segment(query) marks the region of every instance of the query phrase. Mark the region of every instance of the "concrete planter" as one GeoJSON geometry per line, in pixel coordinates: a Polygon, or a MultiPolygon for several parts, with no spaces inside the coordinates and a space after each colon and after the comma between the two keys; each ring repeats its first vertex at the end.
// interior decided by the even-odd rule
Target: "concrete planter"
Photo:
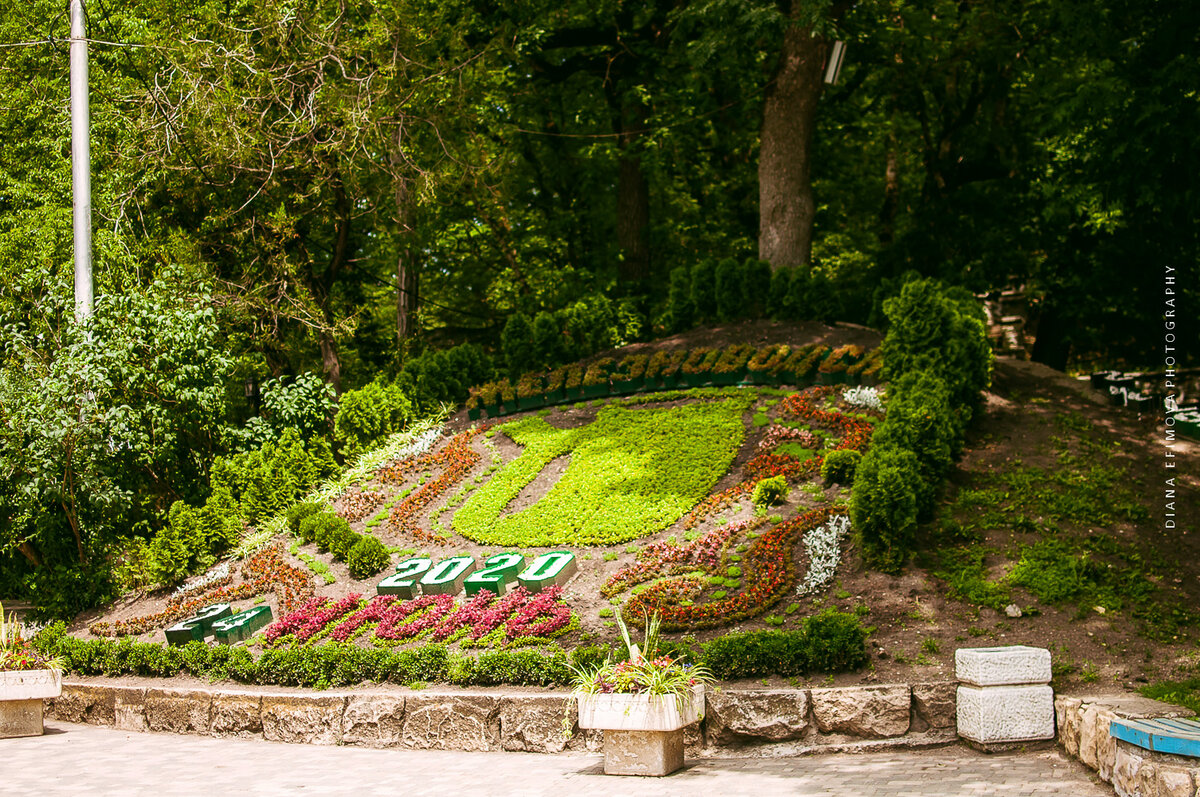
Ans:
{"type": "Polygon", "coordinates": [[[626,694],[579,695],[579,726],[583,729],[599,729],[604,731],[605,773],[619,775],[665,776],[683,767],[683,728],[702,719],[704,715],[705,688],[703,684],[694,686],[691,699],[681,703],[672,697],[626,694]]]}
{"type": "Polygon", "coordinates": [[[43,731],[43,698],[57,698],[61,693],[61,674],[58,670],[0,671],[0,738],[5,738],[42,735],[43,731]]]}

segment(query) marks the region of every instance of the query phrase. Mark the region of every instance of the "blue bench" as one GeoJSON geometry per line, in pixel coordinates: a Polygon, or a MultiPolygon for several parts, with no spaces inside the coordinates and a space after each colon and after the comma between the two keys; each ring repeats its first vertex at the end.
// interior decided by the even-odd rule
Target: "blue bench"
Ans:
{"type": "Polygon", "coordinates": [[[1157,719],[1118,719],[1111,722],[1109,732],[1111,737],[1122,740],[1144,749],[1164,753],[1200,758],[1200,720],[1161,718],[1157,719]]]}

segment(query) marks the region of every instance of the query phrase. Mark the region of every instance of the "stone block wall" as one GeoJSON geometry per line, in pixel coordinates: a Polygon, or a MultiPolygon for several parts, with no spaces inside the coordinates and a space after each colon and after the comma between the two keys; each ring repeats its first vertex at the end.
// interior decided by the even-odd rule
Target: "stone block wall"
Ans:
{"type": "MultiPolygon", "coordinates": [[[[58,699],[46,701],[46,717],[64,721],[108,725],[127,730],[261,738],[282,742],[471,751],[519,751],[545,753],[600,750],[602,733],[579,730],[574,706],[567,707],[567,693],[440,692],[434,691],[315,692],[311,693],[245,689],[181,689],[67,681],[58,699]],[[570,739],[563,737],[564,726],[573,729],[570,739]]],[[[808,689],[708,690],[705,719],[684,733],[688,756],[783,756],[838,749],[864,749],[941,744],[955,741],[955,683],[932,683],[808,689]]]]}
{"type": "Polygon", "coordinates": [[[1067,753],[1095,771],[1102,780],[1111,784],[1119,797],[1200,797],[1200,759],[1154,753],[1113,738],[1109,734],[1110,723],[1117,718],[1132,719],[1191,716],[1191,712],[1176,706],[1133,695],[1094,697],[1072,697],[1059,695],[1055,700],[1058,740],[1067,753]]]}

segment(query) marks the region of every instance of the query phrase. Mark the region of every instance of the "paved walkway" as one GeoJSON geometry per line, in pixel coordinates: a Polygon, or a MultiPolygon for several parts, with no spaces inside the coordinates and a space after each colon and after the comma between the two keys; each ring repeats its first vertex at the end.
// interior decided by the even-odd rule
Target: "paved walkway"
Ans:
{"type": "Polygon", "coordinates": [[[920,751],[809,756],[783,759],[691,759],[684,770],[664,780],[603,776],[600,755],[553,755],[391,750],[280,744],[257,740],[129,732],[94,726],[49,722],[46,736],[0,740],[0,795],[116,795],[123,797],[182,795],[323,795],[395,794],[403,797],[487,795],[491,797],[607,797],[618,794],[720,797],[787,795],[818,797],[905,797],[909,795],[953,797],[1055,795],[1063,797],[1112,797],[1111,788],[1095,782],[1084,767],[1053,750],[989,756],[956,746],[920,751]]]}

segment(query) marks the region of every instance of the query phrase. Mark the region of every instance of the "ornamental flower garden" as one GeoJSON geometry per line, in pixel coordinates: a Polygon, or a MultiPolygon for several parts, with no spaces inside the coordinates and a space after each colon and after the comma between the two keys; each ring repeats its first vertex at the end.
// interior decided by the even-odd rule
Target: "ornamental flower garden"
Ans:
{"type": "Polygon", "coordinates": [[[89,626],[96,637],[133,636],[182,642],[206,637],[263,651],[331,645],[402,649],[437,643],[463,650],[571,646],[615,639],[614,607],[634,626],[656,615],[667,632],[705,631],[754,622],[830,585],[849,529],[846,487],[822,482],[822,464],[830,451],[865,451],[884,408],[878,390],[850,385],[878,372],[876,352],[854,347],[737,346],[607,359],[477,389],[469,410],[439,428],[388,443],[397,455],[359,469],[263,527],[280,532],[176,591],[161,610],[144,616],[109,617],[89,626]]]}

